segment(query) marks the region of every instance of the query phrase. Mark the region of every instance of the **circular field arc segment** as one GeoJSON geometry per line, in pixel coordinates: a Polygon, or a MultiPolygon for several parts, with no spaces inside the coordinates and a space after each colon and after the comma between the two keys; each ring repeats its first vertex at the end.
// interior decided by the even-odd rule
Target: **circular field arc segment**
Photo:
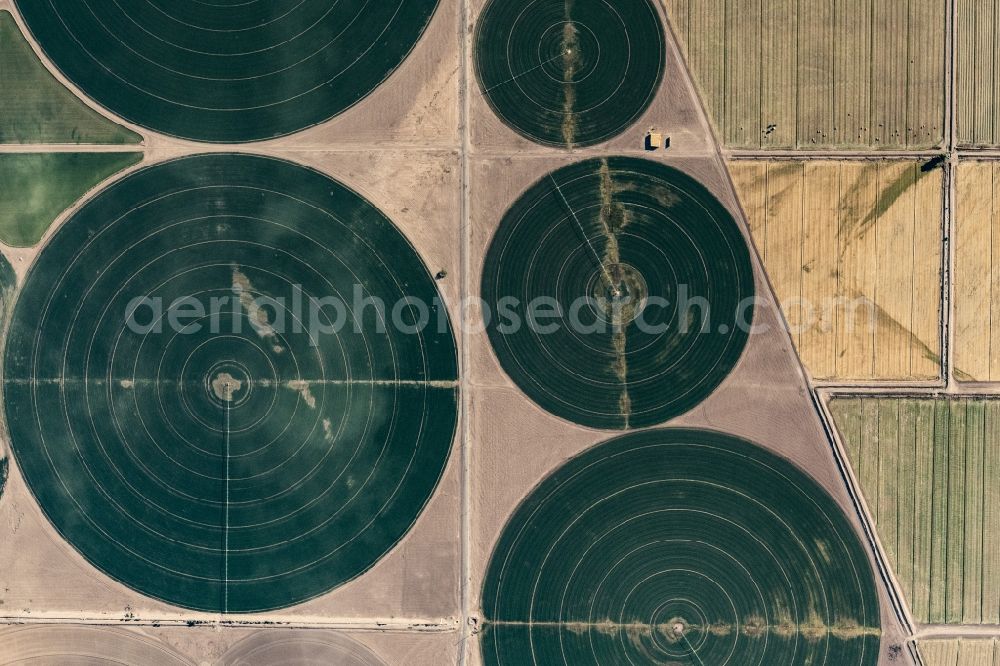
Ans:
{"type": "Polygon", "coordinates": [[[293,133],[331,119],[365,98],[401,64],[419,40],[436,10],[438,0],[339,0],[333,3],[316,0],[279,0],[275,2],[208,3],[192,1],[94,4],[92,0],[20,0],[16,4],[30,31],[53,64],[89,97],[128,121],[163,134],[213,143],[236,143],[263,140],[293,133]]]}
{"type": "Polygon", "coordinates": [[[311,630],[298,630],[259,631],[233,645],[219,660],[219,666],[246,666],[254,664],[280,664],[284,666],[317,666],[321,665],[344,666],[386,666],[385,662],[369,648],[355,639],[339,633],[311,630]]]}
{"type": "Polygon", "coordinates": [[[829,666],[872,666],[877,663],[880,640],[880,613],[873,574],[866,552],[848,520],[828,493],[790,463],[747,441],[711,431],[664,429],[625,435],[592,448],[555,470],[530,493],[505,525],[489,563],[483,589],[482,651],[486,664],[647,664],[768,666],[772,664],[825,664],[829,666]]]}
{"type": "Polygon", "coordinates": [[[491,0],[480,15],[474,38],[474,64],[481,92],[499,118],[519,134],[540,144],[558,147],[588,146],[611,139],[633,125],[652,102],[662,82],[667,57],[661,14],[650,0],[491,0]]]}
{"type": "Polygon", "coordinates": [[[615,157],[582,161],[550,173],[527,190],[505,214],[487,250],[482,277],[482,295],[490,316],[487,329],[495,354],[508,375],[538,405],[561,418],[593,428],[624,429],[656,425],[693,408],[716,389],[738,361],[747,341],[753,315],[754,277],[748,248],[743,234],[726,208],[698,181],[672,167],[642,159],[615,157]]]}
{"type": "Polygon", "coordinates": [[[16,458],[29,487],[59,533],[101,571],[144,594],[182,607],[215,612],[253,612],[285,607],[317,596],[367,571],[408,532],[432,494],[447,462],[455,429],[457,405],[457,355],[451,326],[434,283],[413,247],[386,217],[352,190],[317,172],[276,159],[230,154],[190,157],[149,167],[124,178],[90,200],[53,235],[30,270],[16,304],[5,352],[4,383],[6,415],[16,458]],[[419,310],[406,299],[426,304],[428,325],[421,328],[419,310]]]}

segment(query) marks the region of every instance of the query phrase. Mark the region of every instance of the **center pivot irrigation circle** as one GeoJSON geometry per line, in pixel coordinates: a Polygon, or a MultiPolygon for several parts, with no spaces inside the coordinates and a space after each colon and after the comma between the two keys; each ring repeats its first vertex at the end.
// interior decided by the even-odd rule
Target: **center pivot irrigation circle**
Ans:
{"type": "Polygon", "coordinates": [[[55,528],[88,560],[111,577],[147,595],[182,607],[213,612],[252,612],[284,607],[314,597],[364,573],[407,533],[436,487],[448,458],[456,423],[457,364],[454,337],[433,280],[408,240],[376,208],[349,189],[319,173],[275,159],[219,153],[182,159],[137,171],[93,198],[56,232],[29,273],[14,311],[5,354],[6,415],[16,457],[26,481],[55,528]],[[396,327],[389,310],[406,299],[426,304],[430,326],[396,327]]]}
{"type": "Polygon", "coordinates": [[[665,69],[666,49],[661,16],[650,0],[490,0],[477,24],[474,52],[476,71],[482,93],[493,110],[508,126],[527,138],[542,144],[562,147],[587,146],[611,139],[631,126],[648,107],[658,91],[665,69]]]}
{"type": "Polygon", "coordinates": [[[711,431],[666,429],[645,431],[612,439],[574,458],[543,480],[520,505],[503,530],[488,567],[483,592],[482,652],[486,664],[670,664],[728,666],[771,666],[777,664],[864,666],[877,664],[880,641],[880,612],[873,574],[865,551],[850,523],[832,498],[811,479],[788,462],[746,441],[711,431]]]}
{"type": "Polygon", "coordinates": [[[659,424],[696,406],[717,387],[737,363],[748,338],[753,312],[754,282],[748,247],[732,216],[700,183],[676,169],[642,159],[616,157],[584,161],[555,171],[532,186],[505,215],[486,255],[481,292],[491,317],[486,329],[502,367],[531,399],[553,414],[589,427],[612,429],[636,428],[659,424]]]}
{"type": "Polygon", "coordinates": [[[59,70],[90,97],[127,120],[162,133],[196,140],[228,143],[261,140],[292,133],[328,120],[366,97],[400,65],[423,34],[437,6],[437,0],[271,0],[264,2],[204,2],[196,0],[151,0],[144,2],[95,2],[91,0],[18,0],[17,5],[34,38],[59,70]]]}

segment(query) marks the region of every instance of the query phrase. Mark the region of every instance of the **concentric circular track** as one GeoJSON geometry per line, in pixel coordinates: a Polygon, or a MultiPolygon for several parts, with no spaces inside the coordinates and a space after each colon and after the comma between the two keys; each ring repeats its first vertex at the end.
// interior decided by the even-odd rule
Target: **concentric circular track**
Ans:
{"type": "Polygon", "coordinates": [[[218,662],[220,666],[249,666],[259,664],[280,664],[284,666],[385,666],[385,662],[363,644],[345,635],[311,629],[300,630],[259,631],[237,643],[225,653],[218,662]]]}
{"type": "Polygon", "coordinates": [[[816,483],[785,461],[746,441],[707,431],[664,429],[631,434],[606,442],[573,459],[544,480],[519,507],[503,531],[490,563],[484,587],[482,649],[486,664],[639,664],[771,666],[775,664],[876,665],[880,640],[880,614],[873,576],[866,554],[844,514],[816,483]]]}
{"type": "Polygon", "coordinates": [[[508,126],[531,140],[546,145],[565,147],[592,145],[615,137],[637,121],[655,96],[663,76],[666,53],[662,19],[650,0],[490,0],[479,19],[474,46],[476,70],[482,93],[495,112],[508,126]]]}
{"type": "Polygon", "coordinates": [[[55,664],[62,666],[106,666],[110,664],[154,664],[158,666],[193,666],[193,662],[186,659],[165,644],[141,634],[117,628],[80,625],[38,625],[17,627],[0,631],[0,665],[55,664]]]}
{"type": "Polygon", "coordinates": [[[89,96],[124,118],[155,131],[196,140],[227,143],[260,140],[295,132],[333,117],[363,99],[398,67],[419,39],[435,11],[437,0],[284,0],[252,1],[148,0],[144,2],[95,2],[91,0],[19,0],[16,4],[35,38],[54,64],[89,96]]]}
{"type": "Polygon", "coordinates": [[[286,606],[318,595],[366,571],[406,534],[435,488],[448,458],[455,426],[457,365],[454,338],[432,279],[412,247],[386,217],[354,192],[318,173],[277,160],[243,155],[222,154],[187,158],[144,169],[116,183],[88,203],[58,230],[32,268],[16,306],[7,343],[4,382],[7,418],[18,463],[39,504],[61,534],[100,570],[145,594],[180,606],[207,611],[250,612],[286,606]],[[416,301],[427,304],[428,326],[419,327],[416,301]],[[362,299],[382,299],[385,316],[375,306],[362,299]]]}
{"type": "Polygon", "coordinates": [[[730,214],[701,184],[681,172],[658,163],[631,158],[584,161],[556,171],[532,186],[505,215],[487,253],[481,291],[490,313],[489,336],[501,364],[514,381],[539,405],[558,416],[590,427],[616,429],[654,425],[689,410],[711,393],[735,366],[747,341],[753,310],[754,283],[748,249],[743,236],[730,214]],[[561,317],[539,319],[537,312],[552,312],[556,306],[561,317]]]}

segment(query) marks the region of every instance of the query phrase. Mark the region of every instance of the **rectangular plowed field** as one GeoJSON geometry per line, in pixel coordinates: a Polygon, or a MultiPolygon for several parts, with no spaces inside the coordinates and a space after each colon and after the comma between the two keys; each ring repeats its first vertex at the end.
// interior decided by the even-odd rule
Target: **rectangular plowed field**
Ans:
{"type": "Polygon", "coordinates": [[[946,2],[939,0],[767,0],[664,0],[672,25],[723,145],[735,149],[784,149],[853,148],[917,149],[941,146],[944,136],[946,2]]]}
{"type": "Polygon", "coordinates": [[[919,623],[946,624],[1000,624],[1000,485],[996,481],[1000,468],[1000,400],[942,399],[880,398],[834,398],[830,408],[877,531],[915,620],[919,623]]]}
{"type": "Polygon", "coordinates": [[[1000,666],[1000,642],[996,639],[952,639],[950,640],[930,640],[918,642],[918,649],[923,660],[924,666],[1000,666]]]}
{"type": "Polygon", "coordinates": [[[1000,0],[958,0],[956,31],[957,50],[956,69],[956,120],[959,145],[969,147],[990,147],[1000,145],[1000,119],[996,116],[1000,105],[1000,85],[996,82],[1000,74],[1000,0]]]}
{"type": "Polygon", "coordinates": [[[914,161],[778,161],[737,160],[730,162],[730,169],[755,242],[782,307],[802,361],[815,380],[931,380],[940,376],[940,295],[942,216],[942,170],[925,171],[914,161]]]}
{"type": "Polygon", "coordinates": [[[957,380],[987,382],[1000,380],[1000,218],[997,213],[1000,200],[1000,162],[972,161],[960,163],[957,177],[956,252],[954,271],[954,326],[955,332],[954,369],[957,380]]]}

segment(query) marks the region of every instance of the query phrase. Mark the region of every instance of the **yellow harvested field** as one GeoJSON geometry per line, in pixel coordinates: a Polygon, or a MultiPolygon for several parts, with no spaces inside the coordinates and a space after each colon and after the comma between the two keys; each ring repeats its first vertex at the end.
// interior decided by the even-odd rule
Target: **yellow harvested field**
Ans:
{"type": "Polygon", "coordinates": [[[995,481],[1000,473],[1000,400],[959,399],[871,398],[833,398],[829,406],[877,533],[916,623],[930,624],[1000,624],[1000,485],[995,481]]]}
{"type": "Polygon", "coordinates": [[[958,381],[983,382],[1000,381],[1000,213],[1000,162],[970,161],[960,163],[956,179],[957,193],[954,286],[954,372],[958,381]]]}
{"type": "Polygon", "coordinates": [[[925,666],[1000,666],[1000,639],[978,639],[919,640],[917,646],[925,666]]]}
{"type": "Polygon", "coordinates": [[[958,0],[956,31],[957,52],[956,69],[956,118],[958,145],[969,147],[988,147],[1000,145],[1000,87],[996,82],[1000,74],[1000,0],[958,0]]]}
{"type": "Polygon", "coordinates": [[[755,242],[790,327],[799,355],[814,381],[899,381],[932,380],[940,377],[940,334],[943,197],[942,169],[923,171],[918,161],[829,161],[733,160],[729,166],[755,242]]]}
{"type": "Polygon", "coordinates": [[[723,145],[730,148],[754,149],[864,148],[910,149],[939,147],[944,141],[946,2],[939,0],[767,0],[664,0],[670,21],[723,145]]]}

